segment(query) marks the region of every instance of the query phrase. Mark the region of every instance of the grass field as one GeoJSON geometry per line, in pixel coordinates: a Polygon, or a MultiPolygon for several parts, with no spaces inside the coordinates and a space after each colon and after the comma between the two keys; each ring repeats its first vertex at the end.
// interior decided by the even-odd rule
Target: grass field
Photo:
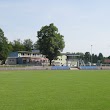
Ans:
{"type": "Polygon", "coordinates": [[[110,110],[110,71],[59,71],[52,71],[46,70],[48,71],[0,71],[0,110],[110,110]]]}

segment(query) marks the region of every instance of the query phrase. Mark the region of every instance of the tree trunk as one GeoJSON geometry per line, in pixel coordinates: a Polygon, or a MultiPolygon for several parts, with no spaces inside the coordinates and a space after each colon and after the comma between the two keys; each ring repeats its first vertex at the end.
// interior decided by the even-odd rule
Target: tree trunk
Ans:
{"type": "Polygon", "coordinates": [[[50,60],[50,65],[51,67],[52,60],[50,60]]]}

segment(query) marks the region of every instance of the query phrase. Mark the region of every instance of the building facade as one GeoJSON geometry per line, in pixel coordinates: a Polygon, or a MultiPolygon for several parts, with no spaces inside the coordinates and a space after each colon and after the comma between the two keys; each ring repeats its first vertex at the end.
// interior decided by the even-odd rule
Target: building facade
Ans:
{"type": "MultiPolygon", "coordinates": [[[[38,66],[49,65],[49,60],[44,56],[46,55],[39,54],[41,53],[37,50],[35,50],[31,52],[27,51],[23,51],[11,52],[8,57],[6,61],[6,64],[9,65],[34,65],[38,66]]],[[[52,65],[57,66],[64,66],[75,67],[79,67],[80,63],[80,55],[78,55],[71,53],[62,53],[61,55],[57,57],[57,60],[53,60],[52,63],[52,65]]]]}
{"type": "Polygon", "coordinates": [[[46,58],[44,58],[46,57],[38,52],[40,51],[31,51],[33,52],[25,51],[18,51],[16,52],[11,52],[8,57],[6,61],[6,64],[9,65],[25,64],[38,65],[46,65],[48,63],[48,59],[46,58]]]}
{"type": "Polygon", "coordinates": [[[57,59],[52,61],[52,64],[56,66],[66,66],[66,61],[67,57],[66,54],[61,54],[61,55],[57,57],[57,59]]]}
{"type": "Polygon", "coordinates": [[[52,64],[53,62],[53,65],[58,66],[64,66],[75,67],[79,67],[80,63],[80,55],[78,55],[71,53],[62,53],[61,56],[58,56],[57,60],[53,60],[52,64]]]}

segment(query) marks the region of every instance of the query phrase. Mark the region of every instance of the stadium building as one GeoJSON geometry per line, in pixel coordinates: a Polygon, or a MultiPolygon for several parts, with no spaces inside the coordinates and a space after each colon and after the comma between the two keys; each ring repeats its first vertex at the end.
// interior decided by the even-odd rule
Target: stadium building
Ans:
{"type": "Polygon", "coordinates": [[[61,56],[58,56],[57,60],[53,60],[52,64],[56,66],[63,66],[76,67],[80,67],[78,66],[82,64],[82,60],[80,59],[80,55],[77,55],[73,53],[62,53],[61,56]]]}
{"type": "Polygon", "coordinates": [[[32,52],[27,51],[23,51],[11,52],[8,57],[6,61],[6,64],[9,65],[15,65],[19,64],[24,65],[22,64],[27,64],[30,65],[28,64],[33,65],[46,65],[48,63],[48,59],[47,58],[46,59],[44,55],[40,54],[38,50],[35,51],[34,49],[32,52]]]}
{"type": "MultiPolygon", "coordinates": [[[[33,65],[38,66],[49,65],[49,61],[45,56],[45,55],[40,54],[39,50],[32,50],[32,52],[27,51],[23,51],[11,52],[8,57],[6,61],[6,64],[9,65],[33,65]]],[[[77,55],[73,53],[62,53],[61,55],[57,57],[57,60],[53,60],[52,63],[53,66],[64,66],[75,67],[79,67],[80,64],[81,66],[81,62],[80,55],[77,55]]]]}

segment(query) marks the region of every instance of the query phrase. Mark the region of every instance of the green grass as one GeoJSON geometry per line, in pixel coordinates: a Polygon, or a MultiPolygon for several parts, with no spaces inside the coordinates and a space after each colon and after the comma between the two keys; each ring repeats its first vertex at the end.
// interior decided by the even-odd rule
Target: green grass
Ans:
{"type": "Polygon", "coordinates": [[[48,71],[0,71],[0,110],[110,110],[110,71],[59,71],[50,71],[46,70],[48,71]]]}

